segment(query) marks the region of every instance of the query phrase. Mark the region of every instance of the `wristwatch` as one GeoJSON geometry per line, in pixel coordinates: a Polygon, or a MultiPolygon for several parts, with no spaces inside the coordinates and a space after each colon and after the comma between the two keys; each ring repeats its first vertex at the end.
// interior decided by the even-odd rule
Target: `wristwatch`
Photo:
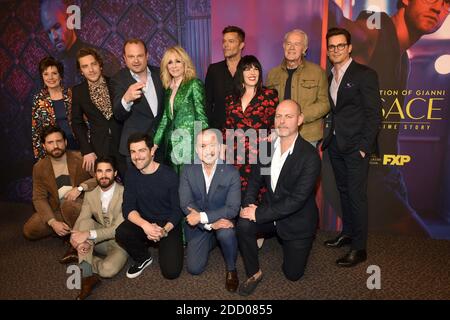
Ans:
{"type": "Polygon", "coordinates": [[[168,236],[168,232],[166,228],[165,230],[164,226],[162,229],[163,233],[162,237],[167,237],[168,236]]]}
{"type": "Polygon", "coordinates": [[[84,189],[81,185],[77,187],[77,189],[79,192],[83,192],[84,190],[84,189]]]}

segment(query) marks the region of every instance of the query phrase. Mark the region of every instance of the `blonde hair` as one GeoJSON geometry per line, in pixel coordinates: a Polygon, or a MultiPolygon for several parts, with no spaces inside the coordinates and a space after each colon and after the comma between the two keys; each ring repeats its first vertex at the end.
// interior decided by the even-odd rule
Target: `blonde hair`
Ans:
{"type": "Polygon", "coordinates": [[[184,66],[184,74],[183,78],[182,83],[190,81],[192,79],[196,78],[196,72],[195,67],[191,59],[185,50],[180,46],[174,46],[167,49],[164,54],[161,61],[160,68],[160,75],[162,82],[163,86],[165,89],[169,88],[172,80],[172,77],[169,72],[167,67],[169,62],[169,56],[172,54],[180,58],[184,66]]]}

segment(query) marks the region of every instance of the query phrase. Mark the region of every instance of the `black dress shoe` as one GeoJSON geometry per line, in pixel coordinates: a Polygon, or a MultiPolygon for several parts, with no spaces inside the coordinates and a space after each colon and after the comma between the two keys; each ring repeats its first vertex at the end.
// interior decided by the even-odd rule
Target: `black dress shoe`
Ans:
{"type": "Polygon", "coordinates": [[[340,235],[333,239],[327,240],[324,243],[325,246],[332,248],[339,248],[346,245],[350,245],[352,241],[350,237],[349,236],[340,234],[340,235]]]}
{"type": "Polygon", "coordinates": [[[226,278],[225,287],[227,291],[232,292],[236,292],[237,289],[239,284],[238,276],[236,271],[227,271],[226,274],[226,278]]]}
{"type": "Polygon", "coordinates": [[[352,250],[349,252],[343,257],[337,260],[336,259],[336,264],[341,267],[352,267],[360,263],[365,261],[367,259],[367,255],[366,250],[352,250]]]}
{"type": "Polygon", "coordinates": [[[71,246],[68,250],[60,260],[59,262],[62,264],[78,263],[79,262],[77,250],[71,246]]]}
{"type": "Polygon", "coordinates": [[[258,277],[260,278],[255,278],[255,276],[250,277],[250,278],[239,286],[239,295],[243,296],[247,296],[253,293],[259,283],[262,279],[263,278],[262,274],[258,277]]]}
{"type": "Polygon", "coordinates": [[[95,286],[98,285],[101,281],[98,275],[96,274],[91,275],[93,276],[86,277],[82,279],[82,284],[80,292],[76,299],[77,300],[83,300],[87,298],[92,292],[95,286]]]}

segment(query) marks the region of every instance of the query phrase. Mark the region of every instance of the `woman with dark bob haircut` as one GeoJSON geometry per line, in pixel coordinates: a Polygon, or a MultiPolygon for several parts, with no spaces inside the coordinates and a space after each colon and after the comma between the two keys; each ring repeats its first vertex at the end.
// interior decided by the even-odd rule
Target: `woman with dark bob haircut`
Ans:
{"type": "Polygon", "coordinates": [[[53,57],[49,56],[42,59],[39,64],[39,72],[43,86],[41,90],[33,97],[32,116],[32,143],[35,160],[45,157],[46,153],[41,142],[41,135],[44,128],[48,126],[59,126],[66,133],[68,144],[68,149],[76,150],[79,149],[71,128],[71,116],[72,96],[71,89],[64,89],[62,85],[62,81],[64,73],[64,69],[63,65],[53,57]]]}
{"type": "MultiPolygon", "coordinates": [[[[250,175],[251,169],[251,164],[256,164],[259,152],[259,143],[268,136],[260,134],[266,131],[269,135],[274,126],[274,118],[276,107],[279,103],[277,90],[265,88],[262,84],[263,77],[261,64],[255,56],[251,55],[247,55],[242,57],[237,67],[234,79],[234,91],[232,95],[227,96],[225,105],[226,111],[226,118],[224,135],[225,139],[235,139],[233,146],[233,150],[227,150],[227,162],[231,160],[240,172],[242,197],[244,196],[250,175]],[[248,134],[251,131],[257,135],[248,134]],[[243,130],[234,131],[241,128],[243,130]]],[[[265,190],[261,190],[261,195],[265,190]]]]}

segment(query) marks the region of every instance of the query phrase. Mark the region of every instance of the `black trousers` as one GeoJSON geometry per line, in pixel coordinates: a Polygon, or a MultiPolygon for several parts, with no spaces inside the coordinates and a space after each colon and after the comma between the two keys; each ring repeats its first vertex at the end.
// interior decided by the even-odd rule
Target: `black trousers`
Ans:
{"type": "MultiPolygon", "coordinates": [[[[184,255],[183,250],[182,233],[181,224],[179,223],[176,227],[169,232],[167,237],[163,238],[159,241],[159,248],[158,252],[160,269],[163,276],[168,279],[174,279],[178,277],[182,271],[184,255]]],[[[138,226],[126,219],[116,230],[116,241],[123,247],[136,263],[140,263],[147,259],[151,256],[147,248],[152,244],[152,241],[148,239],[144,231],[138,226]]],[[[166,223],[156,223],[162,227],[166,223]]]]}
{"type": "MultiPolygon", "coordinates": [[[[261,234],[268,235],[272,235],[276,234],[276,227],[273,222],[262,224],[258,224],[247,219],[239,218],[237,225],[237,231],[238,243],[244,263],[247,277],[250,277],[256,273],[260,268],[258,254],[258,249],[256,241],[257,237],[261,234]]],[[[313,243],[314,237],[308,237],[308,238],[292,240],[286,240],[280,239],[281,244],[283,251],[283,260],[282,269],[285,276],[288,280],[295,281],[299,280],[303,276],[306,266],[308,257],[313,243]]]]}
{"type": "Polygon", "coordinates": [[[351,237],[352,241],[351,249],[356,250],[365,250],[367,246],[368,220],[368,210],[367,187],[369,164],[369,154],[364,158],[361,157],[359,150],[348,154],[341,153],[338,149],[335,137],[333,137],[328,148],[329,155],[341,201],[343,226],[342,233],[351,237]]]}

